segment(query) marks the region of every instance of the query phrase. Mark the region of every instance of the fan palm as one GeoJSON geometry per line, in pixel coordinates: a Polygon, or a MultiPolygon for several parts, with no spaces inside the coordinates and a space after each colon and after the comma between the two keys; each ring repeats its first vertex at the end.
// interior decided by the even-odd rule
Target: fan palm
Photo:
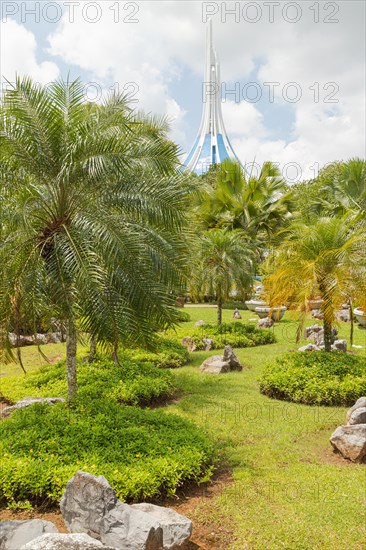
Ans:
{"type": "Polygon", "coordinates": [[[222,322],[222,307],[223,303],[228,297],[231,290],[236,289],[240,291],[247,288],[252,283],[253,267],[253,260],[254,254],[245,237],[241,231],[232,231],[224,229],[213,229],[203,233],[199,240],[199,250],[195,262],[194,276],[192,281],[197,295],[208,294],[212,291],[215,293],[217,301],[217,319],[219,326],[222,322]]]}
{"type": "Polygon", "coordinates": [[[324,338],[326,351],[330,351],[331,343],[331,330],[336,318],[336,312],[345,298],[351,293],[360,300],[365,299],[362,293],[362,286],[355,285],[356,280],[361,278],[365,271],[365,253],[364,242],[365,236],[360,232],[355,232],[352,224],[348,218],[322,218],[315,222],[312,226],[308,226],[301,222],[295,223],[287,230],[285,239],[272,257],[268,261],[268,268],[269,272],[264,283],[268,293],[268,298],[271,306],[280,305],[287,303],[299,306],[303,313],[302,319],[306,310],[308,300],[317,294],[323,301],[322,309],[324,314],[324,338]]]}
{"type": "Polygon", "coordinates": [[[183,232],[189,189],[177,172],[177,147],[166,138],[166,122],[131,111],[122,96],[112,95],[101,105],[84,103],[82,82],[56,82],[43,89],[28,79],[18,79],[14,87],[4,93],[0,114],[0,156],[3,167],[0,194],[8,198],[3,201],[0,254],[0,332],[2,343],[8,354],[12,354],[7,336],[15,315],[25,315],[35,323],[44,303],[50,304],[60,319],[66,320],[67,334],[67,371],[69,402],[75,397],[77,389],[76,364],[77,328],[88,331],[102,343],[111,343],[116,350],[119,341],[150,341],[155,328],[174,323],[175,319],[171,290],[182,283],[186,261],[186,245],[183,232]]]}

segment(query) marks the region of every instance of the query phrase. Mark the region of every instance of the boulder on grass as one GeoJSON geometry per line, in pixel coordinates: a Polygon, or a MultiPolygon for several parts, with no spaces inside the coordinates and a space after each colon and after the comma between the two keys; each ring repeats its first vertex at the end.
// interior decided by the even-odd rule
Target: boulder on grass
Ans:
{"type": "Polygon", "coordinates": [[[93,550],[95,549],[116,550],[111,547],[107,547],[97,540],[84,533],[67,534],[55,533],[47,533],[33,540],[20,548],[20,550],[93,550]]]}
{"type": "Polygon", "coordinates": [[[310,344],[310,343],[306,345],[299,348],[298,347],[298,351],[304,352],[315,351],[320,351],[320,347],[314,344],[310,344]]]}
{"type": "Polygon", "coordinates": [[[181,548],[189,539],[192,533],[192,522],[186,517],[171,509],[147,503],[132,504],[132,508],[148,513],[155,517],[162,527],[163,529],[163,546],[164,550],[173,550],[181,548]]]}
{"type": "Polygon", "coordinates": [[[39,519],[35,519],[31,520],[20,520],[4,521],[0,522],[0,550],[19,550],[24,545],[46,533],[58,533],[58,530],[54,524],[48,521],[39,519]]]}
{"type": "Polygon", "coordinates": [[[361,463],[365,461],[366,455],[366,424],[354,424],[356,425],[339,426],[333,433],[330,439],[330,441],[335,451],[339,452],[343,457],[352,461],[353,462],[361,463]]]}
{"type": "Polygon", "coordinates": [[[220,374],[233,371],[242,371],[243,367],[238,359],[231,346],[227,345],[224,350],[224,355],[218,355],[212,356],[207,359],[201,364],[200,369],[201,372],[213,374],[220,374]]]}
{"type": "Polygon", "coordinates": [[[198,321],[193,325],[198,327],[201,326],[202,326],[206,324],[205,321],[201,320],[198,321]]]}
{"type": "Polygon", "coordinates": [[[349,322],[350,320],[350,313],[349,309],[343,309],[337,313],[337,319],[340,321],[345,322],[349,322]]]}
{"type": "Polygon", "coordinates": [[[204,350],[206,351],[210,351],[214,349],[214,343],[213,339],[209,338],[203,338],[202,341],[204,345],[204,350]]]}
{"type": "Polygon", "coordinates": [[[123,503],[116,498],[115,492],[109,484],[105,477],[101,476],[97,477],[86,472],[78,471],[72,479],[68,482],[60,503],[61,511],[66,525],[71,533],[83,532],[99,540],[104,544],[118,549],[133,550],[157,550],[161,548],[163,543],[163,531],[161,526],[154,516],[133,508],[123,503]]]}
{"type": "Polygon", "coordinates": [[[34,398],[28,397],[20,400],[14,405],[4,408],[2,412],[2,416],[6,417],[10,415],[14,410],[25,408],[30,406],[36,403],[46,403],[52,405],[58,402],[65,402],[65,399],[61,397],[43,398],[34,398]]]}
{"type": "Polygon", "coordinates": [[[257,324],[257,328],[262,328],[262,329],[266,328],[270,328],[273,326],[274,322],[274,320],[270,317],[266,317],[259,320],[257,324]]]}
{"type": "Polygon", "coordinates": [[[346,423],[348,423],[351,416],[353,412],[359,408],[361,408],[366,407],[366,396],[363,396],[359,398],[355,403],[348,411],[346,415],[346,423]]]}
{"type": "Polygon", "coordinates": [[[242,319],[242,317],[238,309],[236,307],[233,314],[233,318],[236,319],[242,319]]]}
{"type": "Polygon", "coordinates": [[[324,316],[323,312],[319,309],[315,309],[311,311],[312,315],[312,316],[314,319],[321,320],[325,317],[324,316]]]}
{"type": "Polygon", "coordinates": [[[362,424],[366,424],[366,407],[359,407],[352,412],[349,418],[348,423],[350,425],[362,424]]]}
{"type": "Polygon", "coordinates": [[[184,337],[181,342],[184,347],[186,347],[189,352],[192,352],[196,351],[197,347],[196,343],[194,339],[188,336],[186,337],[184,337]]]}
{"type": "Polygon", "coordinates": [[[338,351],[347,352],[347,341],[344,339],[338,339],[340,340],[335,340],[332,346],[332,348],[334,351],[338,351]]]}

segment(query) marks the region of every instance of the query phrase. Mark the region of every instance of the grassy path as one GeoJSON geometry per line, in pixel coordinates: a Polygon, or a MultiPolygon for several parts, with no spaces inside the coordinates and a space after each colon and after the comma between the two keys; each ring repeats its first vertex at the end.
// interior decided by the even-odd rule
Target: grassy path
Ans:
{"type": "MultiPolygon", "coordinates": [[[[366,466],[350,464],[332,453],[329,437],[335,427],[343,423],[346,409],[339,408],[313,407],[271,400],[259,393],[258,377],[266,361],[287,350],[294,349],[293,336],[296,328],[293,322],[283,321],[275,327],[278,344],[237,351],[242,363],[249,367],[241,373],[233,373],[218,377],[200,374],[197,368],[203,359],[211,353],[192,353],[192,363],[177,373],[180,385],[187,395],[183,400],[168,409],[195,421],[216,440],[218,459],[224,457],[231,469],[233,478],[231,482],[225,482],[212,498],[206,498],[203,490],[202,498],[197,500],[191,514],[193,520],[200,524],[208,523],[213,530],[212,548],[219,549],[323,549],[346,550],[364,549],[366,542],[366,466]],[[226,539],[220,535],[220,527],[227,527],[233,536],[226,539]]],[[[215,316],[215,310],[197,309],[189,311],[192,321],[200,319],[209,320],[215,316]]],[[[364,346],[359,353],[365,353],[366,332],[356,328],[356,343],[364,346]]],[[[231,312],[225,311],[226,320],[230,320],[231,312]]],[[[348,330],[348,325],[344,324],[341,332],[348,330]]],[[[245,317],[254,317],[248,312],[244,312],[245,317]]]]}

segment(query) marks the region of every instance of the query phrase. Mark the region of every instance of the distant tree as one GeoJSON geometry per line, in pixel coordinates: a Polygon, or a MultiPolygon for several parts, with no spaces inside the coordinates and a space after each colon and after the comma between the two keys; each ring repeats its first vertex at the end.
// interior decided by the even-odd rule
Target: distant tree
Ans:
{"type": "Polygon", "coordinates": [[[365,234],[360,231],[355,232],[352,221],[348,218],[320,218],[310,226],[301,221],[293,224],[287,231],[283,241],[276,251],[268,261],[267,272],[264,282],[269,302],[271,306],[281,305],[285,303],[297,306],[303,312],[302,321],[307,309],[307,301],[315,296],[319,296],[323,300],[322,309],[324,316],[324,331],[325,351],[331,351],[331,331],[336,319],[336,312],[348,296],[352,293],[353,298],[365,302],[365,284],[356,284],[364,278],[366,265],[365,234]]]}
{"type": "Polygon", "coordinates": [[[242,231],[238,230],[233,231],[225,229],[213,229],[205,232],[199,239],[197,255],[194,255],[194,264],[193,277],[191,284],[195,293],[201,296],[213,292],[217,300],[217,319],[219,326],[222,322],[222,306],[224,301],[228,299],[230,291],[234,289],[241,290],[248,288],[252,283],[254,253],[242,231]]]}
{"type": "Polygon", "coordinates": [[[215,228],[226,227],[230,229],[240,229],[246,233],[259,248],[268,247],[275,234],[288,222],[292,208],[292,194],[282,176],[278,167],[270,162],[264,163],[258,176],[252,174],[247,175],[239,164],[230,160],[225,160],[219,167],[214,187],[209,188],[203,196],[200,207],[200,214],[204,224],[208,228],[215,228]]]}

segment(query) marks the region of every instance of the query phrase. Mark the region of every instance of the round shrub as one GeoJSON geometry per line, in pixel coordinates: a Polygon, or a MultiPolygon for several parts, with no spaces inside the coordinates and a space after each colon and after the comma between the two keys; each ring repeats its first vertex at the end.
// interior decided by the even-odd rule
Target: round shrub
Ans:
{"type": "Polygon", "coordinates": [[[286,354],[276,359],[276,361],[267,365],[260,381],[260,391],[269,397],[312,405],[312,404],[334,406],[350,406],[361,396],[366,394],[366,365],[365,358],[354,356],[340,352],[296,352],[286,354]]]}
{"type": "MultiPolygon", "coordinates": [[[[275,336],[272,331],[268,330],[258,329],[253,325],[240,322],[232,322],[230,323],[222,323],[220,326],[212,324],[206,324],[201,326],[188,328],[181,328],[176,333],[176,337],[181,339],[187,336],[191,338],[195,341],[197,350],[205,350],[204,338],[209,338],[213,340],[215,349],[224,348],[227,344],[235,348],[245,348],[268,344],[276,342],[275,336]]],[[[171,339],[175,336],[172,331],[167,331],[171,339]]]]}

